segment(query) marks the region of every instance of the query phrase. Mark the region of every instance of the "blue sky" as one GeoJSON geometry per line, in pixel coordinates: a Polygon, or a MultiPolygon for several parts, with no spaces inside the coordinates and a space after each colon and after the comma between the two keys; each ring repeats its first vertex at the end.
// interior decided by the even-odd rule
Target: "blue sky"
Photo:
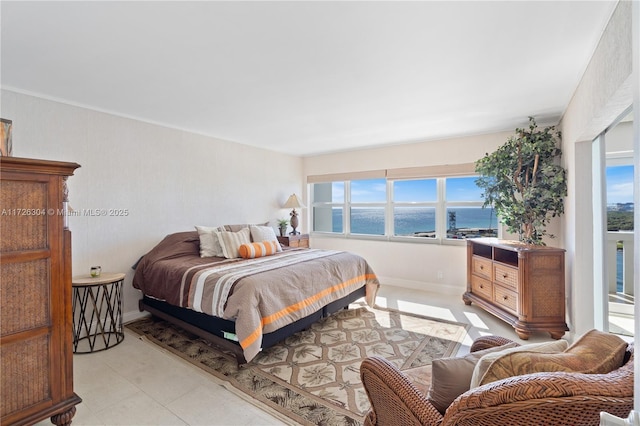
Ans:
{"type": "MultiPolygon", "coordinates": [[[[633,202],[633,165],[625,166],[613,166],[607,167],[606,175],[607,187],[607,204],[633,202]]],[[[421,180],[394,181],[394,188],[395,201],[402,202],[437,202],[437,187],[435,179],[421,180]]],[[[352,202],[379,202],[384,203],[386,199],[386,179],[371,179],[373,180],[351,181],[352,202]]],[[[481,191],[475,184],[475,177],[466,177],[464,178],[451,178],[447,180],[447,201],[481,201],[481,191]]],[[[333,202],[342,202],[344,198],[344,186],[341,182],[332,184],[333,202]]]]}
{"type": "MultiPolygon", "coordinates": [[[[437,183],[435,179],[429,179],[425,180],[416,180],[394,181],[394,195],[395,201],[404,202],[433,202],[437,201],[437,183]]],[[[385,179],[371,179],[373,180],[352,181],[351,186],[352,202],[386,202],[386,183],[385,179]]],[[[450,201],[481,201],[481,191],[475,184],[475,177],[467,177],[465,178],[451,178],[447,180],[447,199],[450,201]]],[[[342,195],[343,188],[337,188],[334,184],[333,191],[334,200],[342,195]]]]}
{"type": "Polygon", "coordinates": [[[611,166],[607,167],[606,172],[607,202],[609,204],[633,202],[633,165],[627,165],[623,166],[611,166]]]}

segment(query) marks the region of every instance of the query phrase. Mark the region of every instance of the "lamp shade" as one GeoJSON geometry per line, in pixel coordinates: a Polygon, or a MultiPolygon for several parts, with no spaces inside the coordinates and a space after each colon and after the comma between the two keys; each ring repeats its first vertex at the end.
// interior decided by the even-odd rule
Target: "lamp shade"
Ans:
{"type": "Polygon", "coordinates": [[[284,208],[293,208],[291,209],[300,208],[305,208],[305,206],[297,196],[294,192],[288,199],[283,207],[284,208]]]}

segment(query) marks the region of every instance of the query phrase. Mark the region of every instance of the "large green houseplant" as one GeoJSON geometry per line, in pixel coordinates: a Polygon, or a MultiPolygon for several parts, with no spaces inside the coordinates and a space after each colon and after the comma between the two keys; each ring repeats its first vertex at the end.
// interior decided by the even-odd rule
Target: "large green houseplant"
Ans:
{"type": "Polygon", "coordinates": [[[520,241],[529,244],[544,245],[543,236],[554,236],[547,233],[546,228],[552,217],[558,216],[564,213],[564,198],[567,193],[566,172],[559,162],[561,151],[559,147],[560,135],[553,126],[539,129],[534,118],[529,116],[529,129],[516,129],[516,135],[509,138],[506,143],[491,154],[487,154],[474,165],[479,176],[475,183],[483,190],[484,207],[493,206],[501,220],[511,233],[518,233],[520,241]]]}

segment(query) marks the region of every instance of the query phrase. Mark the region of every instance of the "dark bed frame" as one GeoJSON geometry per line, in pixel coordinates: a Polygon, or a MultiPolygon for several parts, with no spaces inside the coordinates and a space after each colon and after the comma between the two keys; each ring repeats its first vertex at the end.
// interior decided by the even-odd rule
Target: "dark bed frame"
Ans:
{"type": "MultiPolygon", "coordinates": [[[[235,322],[212,316],[185,308],[178,307],[159,300],[144,296],[139,302],[140,311],[146,311],[156,316],[180,327],[204,339],[221,348],[229,350],[233,353],[240,365],[246,363],[242,349],[238,342],[225,338],[225,333],[235,333],[235,322]]],[[[314,323],[342,309],[347,309],[350,303],[365,296],[365,285],[359,289],[342,298],[328,304],[314,313],[297,321],[272,332],[263,335],[262,349],[268,348],[297,332],[307,329],[314,323]]]]}

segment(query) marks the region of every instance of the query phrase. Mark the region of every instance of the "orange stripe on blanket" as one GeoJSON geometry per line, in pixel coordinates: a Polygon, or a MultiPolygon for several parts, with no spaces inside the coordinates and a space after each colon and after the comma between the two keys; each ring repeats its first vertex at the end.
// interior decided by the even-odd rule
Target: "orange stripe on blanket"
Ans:
{"type": "Polygon", "coordinates": [[[243,349],[248,347],[256,341],[256,339],[262,335],[262,331],[265,325],[269,324],[283,317],[310,305],[314,302],[328,295],[337,291],[356,284],[364,280],[377,278],[375,274],[364,274],[359,276],[335,285],[324,290],[306,299],[289,306],[273,314],[262,318],[261,323],[252,333],[240,342],[240,344],[243,349]]]}

